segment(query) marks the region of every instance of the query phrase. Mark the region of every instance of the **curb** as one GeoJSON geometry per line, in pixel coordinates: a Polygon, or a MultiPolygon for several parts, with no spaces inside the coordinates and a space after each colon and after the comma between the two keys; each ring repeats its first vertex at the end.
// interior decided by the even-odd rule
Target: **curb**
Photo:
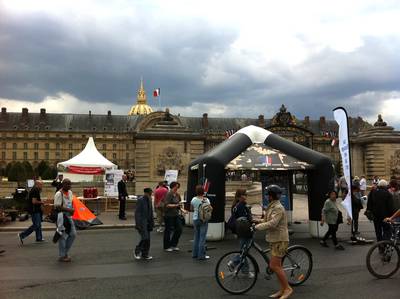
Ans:
{"type": "MultiPolygon", "coordinates": [[[[133,224],[114,224],[112,225],[97,225],[89,227],[85,229],[81,230],[78,229],[78,231],[91,230],[113,229],[122,229],[133,228],[136,226],[133,224]]],[[[19,232],[27,228],[28,227],[3,227],[1,228],[0,229],[0,233],[7,232],[19,232]]],[[[53,231],[55,230],[55,226],[53,227],[42,227],[42,231],[53,231]]]]}

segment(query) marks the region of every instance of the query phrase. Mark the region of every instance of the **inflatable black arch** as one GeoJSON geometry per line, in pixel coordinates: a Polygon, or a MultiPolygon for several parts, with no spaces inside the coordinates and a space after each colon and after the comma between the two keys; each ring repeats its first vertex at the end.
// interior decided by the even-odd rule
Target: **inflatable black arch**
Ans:
{"type": "Polygon", "coordinates": [[[210,223],[224,223],[225,219],[225,166],[233,159],[254,143],[262,143],[300,160],[313,165],[312,169],[307,170],[308,186],[309,219],[313,221],[319,221],[321,217],[321,212],[327,193],[333,186],[334,169],[331,161],[327,156],[281,137],[269,131],[259,127],[251,125],[241,129],[229,138],[209,151],[200,156],[189,164],[189,168],[187,188],[187,199],[191,199],[194,195],[195,186],[200,183],[201,178],[207,178],[210,185],[207,195],[211,202],[214,208],[212,218],[210,223]]]}

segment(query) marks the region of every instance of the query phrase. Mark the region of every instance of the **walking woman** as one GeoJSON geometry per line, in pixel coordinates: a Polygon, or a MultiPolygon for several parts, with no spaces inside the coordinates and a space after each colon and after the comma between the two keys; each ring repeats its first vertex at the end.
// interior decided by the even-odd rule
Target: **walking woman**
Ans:
{"type": "Polygon", "coordinates": [[[293,289],[289,286],[287,278],[282,266],[282,257],[286,254],[289,242],[289,238],[287,220],[286,212],[280,201],[282,191],[280,187],[276,185],[269,185],[266,189],[269,199],[269,203],[266,209],[264,218],[261,223],[255,226],[255,230],[266,230],[266,241],[270,244],[271,252],[270,269],[276,274],[280,284],[280,290],[268,297],[272,298],[286,299],[293,293],[293,289]]]}
{"type": "Polygon", "coordinates": [[[206,260],[210,258],[206,253],[205,245],[208,226],[208,222],[204,222],[200,219],[199,212],[199,208],[201,204],[205,202],[210,203],[208,199],[204,195],[204,189],[201,185],[197,185],[195,189],[196,195],[191,201],[191,204],[193,212],[194,237],[192,256],[195,259],[202,260],[206,260]]]}
{"type": "Polygon", "coordinates": [[[322,226],[326,222],[328,225],[328,231],[320,242],[323,247],[328,247],[326,240],[331,236],[336,250],[344,250],[344,247],[337,242],[336,233],[338,229],[338,225],[340,221],[339,213],[341,214],[336,205],[337,193],[336,191],[329,191],[329,198],[325,201],[324,206],[322,210],[322,217],[320,225],[322,226]]]}

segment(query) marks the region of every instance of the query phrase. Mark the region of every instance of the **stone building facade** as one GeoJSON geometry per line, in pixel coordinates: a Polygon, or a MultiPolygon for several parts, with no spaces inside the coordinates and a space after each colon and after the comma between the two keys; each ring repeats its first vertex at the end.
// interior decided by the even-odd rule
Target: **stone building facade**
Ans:
{"type": "MultiPolygon", "coordinates": [[[[226,139],[227,132],[233,132],[248,125],[259,126],[327,155],[334,161],[335,165],[339,166],[340,156],[337,145],[332,146],[332,142],[337,136],[338,128],[336,122],[321,116],[319,120],[312,120],[308,117],[299,120],[282,106],[272,119],[265,119],[262,114],[255,118],[212,118],[205,114],[199,117],[187,117],[171,114],[168,109],[164,112],[152,112],[148,114],[120,115],[113,115],[111,111],[104,115],[86,114],[62,114],[48,113],[42,108],[39,113],[33,113],[24,108],[21,113],[9,112],[3,107],[0,114],[0,167],[5,167],[9,162],[27,160],[35,167],[42,159],[53,165],[77,155],[86,145],[88,137],[92,136],[98,149],[104,156],[124,169],[136,169],[136,187],[138,191],[147,186],[153,186],[163,178],[165,169],[179,169],[179,177],[185,187],[188,163],[226,139]]],[[[353,175],[366,174],[369,179],[374,175],[387,178],[393,175],[400,175],[400,133],[384,123],[381,118],[373,126],[359,117],[349,119],[350,137],[352,147],[353,175]]],[[[142,93],[139,89],[140,105],[146,104],[142,93]]]]}

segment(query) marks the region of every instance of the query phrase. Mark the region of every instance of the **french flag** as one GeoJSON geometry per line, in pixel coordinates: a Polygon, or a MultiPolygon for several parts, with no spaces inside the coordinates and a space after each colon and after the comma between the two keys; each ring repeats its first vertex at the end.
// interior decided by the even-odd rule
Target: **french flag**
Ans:
{"type": "Polygon", "coordinates": [[[263,164],[268,165],[266,166],[272,165],[272,157],[270,156],[265,156],[262,162],[263,164]]]}
{"type": "Polygon", "coordinates": [[[161,96],[160,95],[160,88],[158,88],[154,90],[153,95],[155,97],[161,96]]]}
{"type": "Polygon", "coordinates": [[[203,183],[203,188],[205,193],[208,193],[209,188],[211,183],[209,182],[207,178],[206,177],[204,184],[203,183]]]}

